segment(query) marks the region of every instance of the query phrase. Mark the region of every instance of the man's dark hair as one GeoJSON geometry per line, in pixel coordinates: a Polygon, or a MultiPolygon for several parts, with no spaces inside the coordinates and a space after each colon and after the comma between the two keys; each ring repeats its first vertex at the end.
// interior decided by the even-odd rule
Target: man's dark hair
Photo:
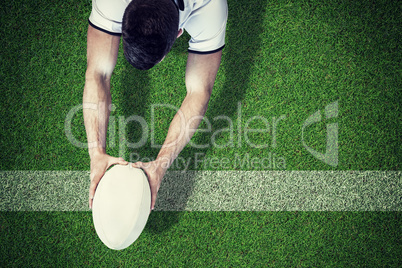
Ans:
{"type": "Polygon", "coordinates": [[[179,14],[177,8],[172,0],[133,0],[126,8],[123,18],[122,30],[124,54],[129,63],[139,70],[148,70],[162,60],[164,56],[168,53],[177,37],[179,22],[179,14]]]}

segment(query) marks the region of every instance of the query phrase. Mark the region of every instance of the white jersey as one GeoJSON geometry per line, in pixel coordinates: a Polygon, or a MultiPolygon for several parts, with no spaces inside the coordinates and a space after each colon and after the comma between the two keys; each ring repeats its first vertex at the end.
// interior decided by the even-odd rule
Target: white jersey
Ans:
{"type": "MultiPolygon", "coordinates": [[[[189,52],[198,53],[204,54],[211,53],[221,50],[225,44],[225,37],[227,17],[228,15],[227,0],[184,0],[184,10],[179,10],[179,29],[184,29],[190,34],[191,38],[189,42],[189,52]]],[[[93,27],[110,34],[117,35],[121,35],[122,31],[122,19],[126,8],[132,0],[92,0],[92,11],[88,21],[93,27]]]]}

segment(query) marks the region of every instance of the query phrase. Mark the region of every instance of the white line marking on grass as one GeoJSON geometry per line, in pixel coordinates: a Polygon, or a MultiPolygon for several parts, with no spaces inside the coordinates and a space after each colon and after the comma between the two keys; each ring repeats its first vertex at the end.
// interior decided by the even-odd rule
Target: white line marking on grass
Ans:
{"type": "MultiPolygon", "coordinates": [[[[171,171],[166,174],[159,191],[155,211],[311,211],[402,211],[401,171],[395,171],[189,171],[184,173],[180,171],[171,171]]],[[[0,211],[89,211],[88,203],[89,171],[0,171],[0,211]]]]}

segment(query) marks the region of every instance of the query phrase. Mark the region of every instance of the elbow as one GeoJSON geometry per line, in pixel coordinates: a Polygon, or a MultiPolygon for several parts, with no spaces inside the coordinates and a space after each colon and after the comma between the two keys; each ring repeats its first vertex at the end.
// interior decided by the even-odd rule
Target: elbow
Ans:
{"type": "Polygon", "coordinates": [[[195,87],[191,88],[187,88],[187,97],[191,97],[197,99],[199,102],[204,103],[208,103],[212,93],[212,87],[195,87]]]}
{"type": "Polygon", "coordinates": [[[97,102],[100,100],[104,100],[111,99],[110,86],[110,80],[111,76],[101,72],[95,72],[91,70],[87,70],[85,74],[85,84],[84,88],[83,97],[84,101],[97,102]]]}
{"type": "Polygon", "coordinates": [[[212,93],[214,83],[207,83],[199,81],[198,81],[195,83],[191,81],[186,81],[187,96],[191,96],[194,95],[200,98],[209,100],[210,97],[212,93]]]}
{"type": "Polygon", "coordinates": [[[86,70],[85,77],[86,82],[93,81],[98,81],[109,82],[111,78],[111,73],[106,72],[98,70],[94,70],[89,68],[86,70]]]}

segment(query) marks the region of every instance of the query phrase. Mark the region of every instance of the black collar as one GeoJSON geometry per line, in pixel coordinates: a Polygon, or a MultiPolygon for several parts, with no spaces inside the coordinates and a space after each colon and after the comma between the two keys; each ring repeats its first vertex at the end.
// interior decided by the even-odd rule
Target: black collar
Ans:
{"type": "Polygon", "coordinates": [[[182,0],[178,0],[178,4],[176,4],[175,0],[172,0],[176,6],[180,11],[183,11],[184,9],[184,1],[182,0]]]}
{"type": "Polygon", "coordinates": [[[182,0],[178,0],[179,9],[182,11],[184,11],[184,1],[182,0]]]}

